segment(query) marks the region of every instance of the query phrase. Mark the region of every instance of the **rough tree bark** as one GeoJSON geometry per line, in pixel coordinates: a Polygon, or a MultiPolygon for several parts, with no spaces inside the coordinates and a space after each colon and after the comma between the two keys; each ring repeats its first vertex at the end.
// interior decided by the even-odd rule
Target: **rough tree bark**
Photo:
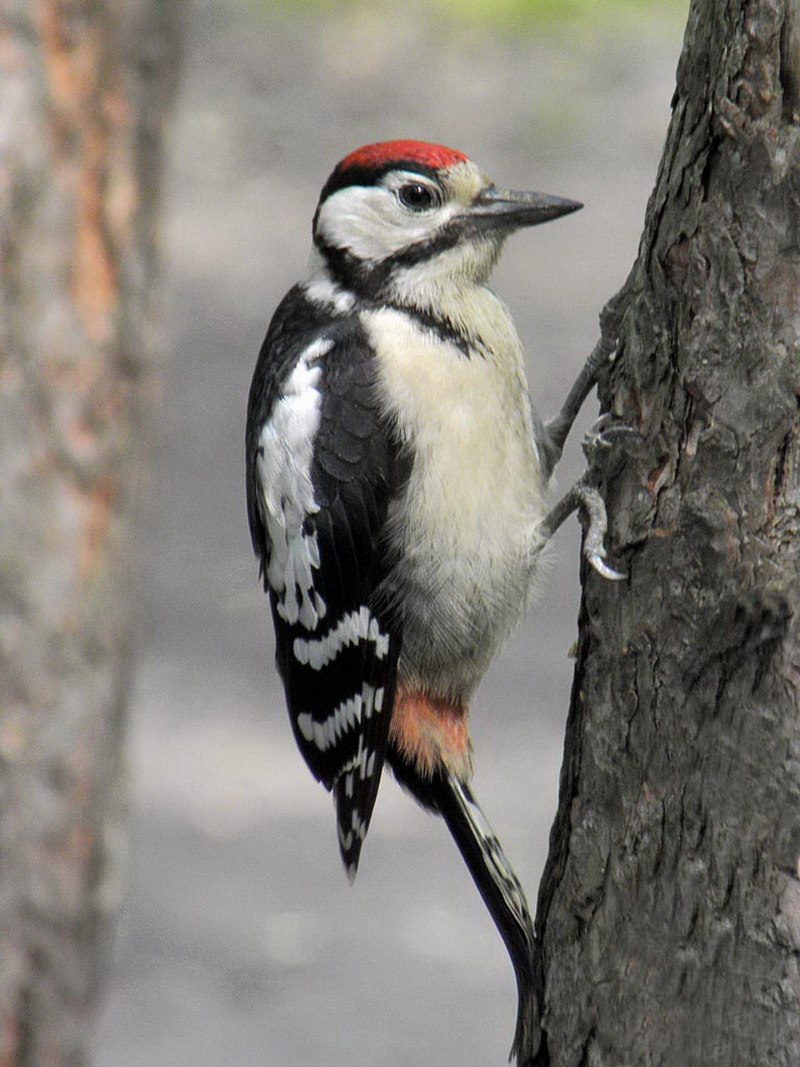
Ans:
{"type": "Polygon", "coordinates": [[[693,0],[680,64],[671,125],[636,264],[616,305],[622,316],[618,357],[601,391],[602,405],[638,431],[641,438],[617,437],[604,469],[611,524],[612,559],[630,574],[625,583],[611,583],[585,572],[578,651],[556,821],[538,903],[539,981],[543,1013],[539,1065],[787,1067],[800,1063],[800,643],[800,434],[797,396],[800,386],[800,11],[796,0],[693,0]]]}
{"type": "Polygon", "coordinates": [[[0,0],[0,627],[0,1063],[3,1067],[83,1065],[111,918],[119,898],[118,841],[122,834],[119,784],[132,617],[130,528],[136,484],[142,469],[142,431],[153,390],[152,364],[156,345],[155,222],[164,122],[174,85],[182,3],[173,0],[0,0]]]}

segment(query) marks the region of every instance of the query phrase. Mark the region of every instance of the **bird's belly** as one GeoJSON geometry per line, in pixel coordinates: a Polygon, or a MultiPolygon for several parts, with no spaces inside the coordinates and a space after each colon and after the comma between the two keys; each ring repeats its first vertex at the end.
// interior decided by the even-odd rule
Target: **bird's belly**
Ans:
{"type": "Polygon", "coordinates": [[[486,413],[486,403],[476,403],[469,411],[450,403],[437,426],[432,421],[418,437],[413,469],[402,506],[398,510],[399,564],[397,570],[397,603],[402,606],[404,632],[399,674],[407,681],[442,695],[468,697],[527,607],[542,543],[540,529],[546,510],[535,447],[522,412],[486,413]]]}
{"type": "Polygon", "coordinates": [[[386,312],[369,319],[373,341],[379,354],[379,386],[387,415],[413,458],[410,480],[388,519],[396,565],[385,586],[403,620],[403,641],[399,669],[402,680],[442,696],[468,697],[499,647],[526,608],[541,542],[539,530],[545,514],[545,487],[534,439],[521,353],[509,322],[488,351],[470,356],[420,330],[407,317],[386,312]]]}
{"type": "Polygon", "coordinates": [[[407,551],[395,577],[403,618],[403,642],[399,670],[402,679],[436,694],[468,698],[528,605],[542,543],[538,531],[540,511],[532,508],[485,523],[479,531],[441,531],[436,521],[427,527],[411,525],[407,530],[407,551]]]}

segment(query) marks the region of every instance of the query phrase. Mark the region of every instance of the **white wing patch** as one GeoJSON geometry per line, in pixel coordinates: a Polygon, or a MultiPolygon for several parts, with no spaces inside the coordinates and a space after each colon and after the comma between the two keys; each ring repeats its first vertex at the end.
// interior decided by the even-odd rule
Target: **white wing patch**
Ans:
{"type": "Polygon", "coordinates": [[[315,670],[320,670],[332,662],[344,647],[355,644],[360,640],[374,641],[376,658],[383,659],[388,652],[389,644],[389,637],[381,632],[378,620],[373,617],[366,605],[346,615],[321,639],[310,639],[296,638],[293,644],[293,654],[300,664],[309,666],[315,670]]]}
{"type": "Polygon", "coordinates": [[[259,441],[258,472],[261,510],[270,546],[267,580],[279,598],[277,608],[278,614],[291,625],[299,621],[307,630],[314,630],[327,611],[325,603],[315,590],[313,571],[321,565],[316,531],[308,532],[304,529],[305,520],[319,511],[311,478],[311,469],[315,439],[319,429],[322,398],[318,385],[323,370],[317,363],[334,347],[331,339],[323,338],[315,341],[304,351],[291,373],[267,423],[263,427],[259,441]]]}
{"type": "Polygon", "coordinates": [[[309,713],[303,713],[297,716],[297,726],[306,741],[313,742],[320,751],[324,751],[334,746],[345,731],[361,722],[363,718],[369,718],[374,711],[380,712],[383,704],[383,687],[377,689],[364,682],[361,693],[340,703],[322,722],[316,721],[309,713]]]}

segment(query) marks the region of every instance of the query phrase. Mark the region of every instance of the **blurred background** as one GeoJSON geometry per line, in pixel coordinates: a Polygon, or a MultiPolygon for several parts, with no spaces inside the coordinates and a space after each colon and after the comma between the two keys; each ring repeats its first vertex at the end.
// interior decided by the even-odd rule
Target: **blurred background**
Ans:
{"type": "MultiPolygon", "coordinates": [[[[582,213],[514,238],[495,277],[495,287],[511,307],[525,346],[533,400],[543,415],[554,414],[597,337],[597,314],[624,280],[634,258],[666,127],[687,3],[614,2],[368,4],[267,4],[252,0],[195,0],[190,9],[182,83],[170,139],[162,237],[167,279],[162,396],[140,569],[143,612],[129,736],[131,828],[127,896],[94,1057],[98,1067],[284,1067],[503,1063],[512,1039],[516,1004],[512,971],[503,947],[446,831],[385,777],[355,887],[349,887],[339,862],[332,806],[295,751],[274,666],[271,627],[247,533],[243,485],[243,431],[249,378],[271,313],[284,291],[304,273],[317,194],[335,161],[364,142],[402,137],[439,141],[465,151],[501,184],[582,199],[582,213]]],[[[575,520],[557,538],[537,607],[490,673],[475,700],[476,790],[534,904],[555,807],[578,602],[578,532],[575,520]]],[[[557,496],[581,470],[580,426],[558,475],[557,496]]],[[[597,413],[592,396],[581,427],[597,413]]]]}

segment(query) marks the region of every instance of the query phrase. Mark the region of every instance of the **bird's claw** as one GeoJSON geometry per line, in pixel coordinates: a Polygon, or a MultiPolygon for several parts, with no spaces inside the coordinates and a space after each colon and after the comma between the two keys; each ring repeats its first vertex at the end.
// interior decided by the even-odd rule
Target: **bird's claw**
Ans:
{"type": "Polygon", "coordinates": [[[587,481],[588,475],[584,475],[551,511],[543,523],[542,532],[543,540],[548,540],[562,524],[568,516],[577,510],[584,530],[583,556],[596,572],[606,579],[615,581],[624,579],[626,575],[617,571],[605,562],[606,553],[604,542],[607,529],[607,517],[604,501],[598,489],[587,481]]]}
{"type": "Polygon", "coordinates": [[[641,436],[640,432],[628,424],[623,422],[610,412],[604,412],[590,426],[584,435],[582,442],[582,449],[590,463],[597,459],[599,451],[610,449],[613,445],[626,438],[640,440],[641,436]]]}
{"type": "Polygon", "coordinates": [[[606,553],[604,543],[607,530],[607,515],[604,501],[597,488],[585,482],[579,482],[575,488],[578,510],[585,529],[583,552],[584,557],[596,572],[608,580],[617,581],[625,579],[626,575],[609,566],[605,561],[606,553]]]}
{"type": "Polygon", "coordinates": [[[627,578],[626,574],[616,570],[607,564],[600,553],[595,552],[593,553],[584,553],[585,557],[592,568],[602,577],[611,581],[621,581],[627,578]]]}

